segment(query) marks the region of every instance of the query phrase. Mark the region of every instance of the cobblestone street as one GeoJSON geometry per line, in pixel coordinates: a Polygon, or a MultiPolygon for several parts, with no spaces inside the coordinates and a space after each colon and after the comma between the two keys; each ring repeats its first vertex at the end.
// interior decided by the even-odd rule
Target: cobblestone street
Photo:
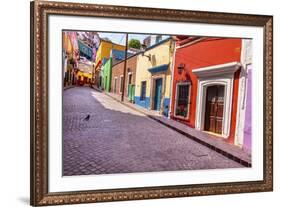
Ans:
{"type": "Polygon", "coordinates": [[[243,166],[204,146],[196,142],[128,107],[118,102],[104,94],[87,87],[76,87],[65,90],[63,96],[63,176],[78,175],[120,173],[163,171],[204,169],[244,167],[243,166]],[[89,120],[84,119],[90,114],[89,120]]]}

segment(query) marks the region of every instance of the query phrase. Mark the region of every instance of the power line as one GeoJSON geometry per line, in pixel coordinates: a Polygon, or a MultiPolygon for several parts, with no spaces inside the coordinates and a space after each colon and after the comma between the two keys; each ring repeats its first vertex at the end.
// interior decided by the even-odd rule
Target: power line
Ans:
{"type": "Polygon", "coordinates": [[[126,34],[124,34],[124,35],[121,40],[120,40],[118,44],[122,44],[121,43],[123,40],[125,36],[126,38],[126,34]]]}

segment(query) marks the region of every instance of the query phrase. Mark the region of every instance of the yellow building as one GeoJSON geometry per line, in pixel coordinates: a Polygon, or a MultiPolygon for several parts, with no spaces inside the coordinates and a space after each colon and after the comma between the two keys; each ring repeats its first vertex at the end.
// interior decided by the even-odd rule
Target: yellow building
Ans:
{"type": "Polygon", "coordinates": [[[102,64],[104,64],[106,61],[110,56],[111,50],[125,51],[125,46],[113,43],[113,42],[107,40],[101,39],[101,41],[98,50],[96,54],[95,66],[93,78],[95,79],[93,81],[95,85],[99,86],[101,81],[100,72],[102,64]]]}
{"type": "Polygon", "coordinates": [[[73,47],[70,39],[66,32],[63,32],[63,47],[66,53],[68,54],[72,54],[73,50],[73,47]]]}
{"type": "Polygon", "coordinates": [[[106,58],[108,59],[110,57],[110,53],[112,49],[116,50],[125,51],[125,46],[117,44],[114,43],[106,40],[101,39],[100,45],[96,54],[96,63],[97,65],[100,61],[101,63],[103,59],[106,58]]]}
{"type": "Polygon", "coordinates": [[[174,50],[174,42],[171,37],[148,48],[142,53],[139,54],[137,58],[136,80],[135,99],[135,103],[139,105],[148,109],[153,110],[159,111],[160,114],[169,115],[169,110],[171,93],[172,73],[172,62],[174,50]]]}
{"type": "Polygon", "coordinates": [[[76,76],[77,84],[81,85],[88,84],[90,85],[92,82],[92,75],[93,63],[89,61],[85,62],[81,62],[81,60],[78,64],[78,70],[76,74],[76,76]]]}
{"type": "Polygon", "coordinates": [[[79,85],[90,84],[92,80],[92,73],[87,73],[82,71],[78,71],[76,76],[77,76],[78,83],[79,85]]]}

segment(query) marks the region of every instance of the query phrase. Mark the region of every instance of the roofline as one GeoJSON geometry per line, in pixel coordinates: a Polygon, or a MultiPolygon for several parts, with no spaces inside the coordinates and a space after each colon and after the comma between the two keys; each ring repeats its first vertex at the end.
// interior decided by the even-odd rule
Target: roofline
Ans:
{"type": "Polygon", "coordinates": [[[193,39],[189,41],[188,41],[185,43],[181,45],[176,46],[175,48],[177,49],[181,49],[187,47],[191,45],[193,45],[200,42],[204,41],[206,38],[207,37],[199,37],[194,39],[193,39]]]}
{"type": "MultiPolygon", "coordinates": [[[[170,40],[174,40],[172,39],[174,38],[170,37],[166,39],[161,41],[156,44],[153,45],[149,47],[143,51],[138,52],[131,56],[127,58],[127,60],[142,53],[143,53],[152,49],[170,40]]],[[[112,67],[116,65],[125,61],[126,60],[122,60],[118,62],[117,62],[113,65],[112,66],[112,67]]]]}
{"type": "Polygon", "coordinates": [[[163,40],[147,48],[143,51],[141,52],[145,52],[150,50],[168,41],[172,40],[172,37],[170,37],[168,38],[163,40]]]}
{"type": "MultiPolygon", "coordinates": [[[[144,53],[142,51],[137,53],[136,53],[126,59],[127,60],[128,60],[140,54],[140,53],[144,53]]],[[[112,65],[112,67],[121,63],[125,61],[125,59],[120,61],[119,61],[112,65]]]]}
{"type": "Polygon", "coordinates": [[[110,43],[116,45],[125,47],[125,45],[118,44],[111,41],[106,40],[102,38],[100,38],[101,42],[105,42],[110,43]]]}

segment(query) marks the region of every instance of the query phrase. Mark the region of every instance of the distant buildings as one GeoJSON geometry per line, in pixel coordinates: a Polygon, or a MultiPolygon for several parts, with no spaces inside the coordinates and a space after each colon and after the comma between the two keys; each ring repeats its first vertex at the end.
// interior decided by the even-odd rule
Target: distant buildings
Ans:
{"type": "Polygon", "coordinates": [[[102,68],[102,65],[104,65],[110,57],[111,53],[114,62],[117,61],[123,57],[122,52],[122,50],[124,54],[125,48],[125,46],[117,44],[114,43],[108,40],[102,39],[101,39],[99,47],[97,51],[95,63],[95,67],[93,71],[93,84],[97,87],[101,88],[104,84],[102,82],[103,77],[102,76],[100,72],[102,68]]]}
{"type": "Polygon", "coordinates": [[[93,38],[98,35],[94,32],[83,32],[67,31],[63,31],[63,57],[64,79],[64,85],[65,87],[73,85],[91,85],[92,81],[92,73],[94,65],[93,58],[94,54],[93,53],[93,48],[96,47],[93,38]]]}
{"type": "Polygon", "coordinates": [[[92,71],[94,66],[93,62],[86,60],[80,60],[78,63],[78,69],[76,75],[77,84],[81,86],[86,85],[91,85],[92,81],[92,71]]]}
{"type": "Polygon", "coordinates": [[[75,84],[76,82],[75,72],[78,68],[79,51],[76,32],[69,31],[67,32],[63,32],[63,52],[62,50],[63,56],[63,63],[62,61],[63,68],[64,74],[63,72],[64,86],[67,86],[75,84]]]}
{"type": "Polygon", "coordinates": [[[78,39],[78,44],[79,48],[80,56],[87,58],[89,60],[93,59],[92,58],[92,54],[93,56],[92,52],[93,52],[91,47],[87,45],[83,42],[79,40],[78,39]]]}
{"type": "Polygon", "coordinates": [[[147,48],[154,45],[159,43],[159,42],[163,40],[163,35],[150,35],[143,40],[143,45],[147,48]]]}

